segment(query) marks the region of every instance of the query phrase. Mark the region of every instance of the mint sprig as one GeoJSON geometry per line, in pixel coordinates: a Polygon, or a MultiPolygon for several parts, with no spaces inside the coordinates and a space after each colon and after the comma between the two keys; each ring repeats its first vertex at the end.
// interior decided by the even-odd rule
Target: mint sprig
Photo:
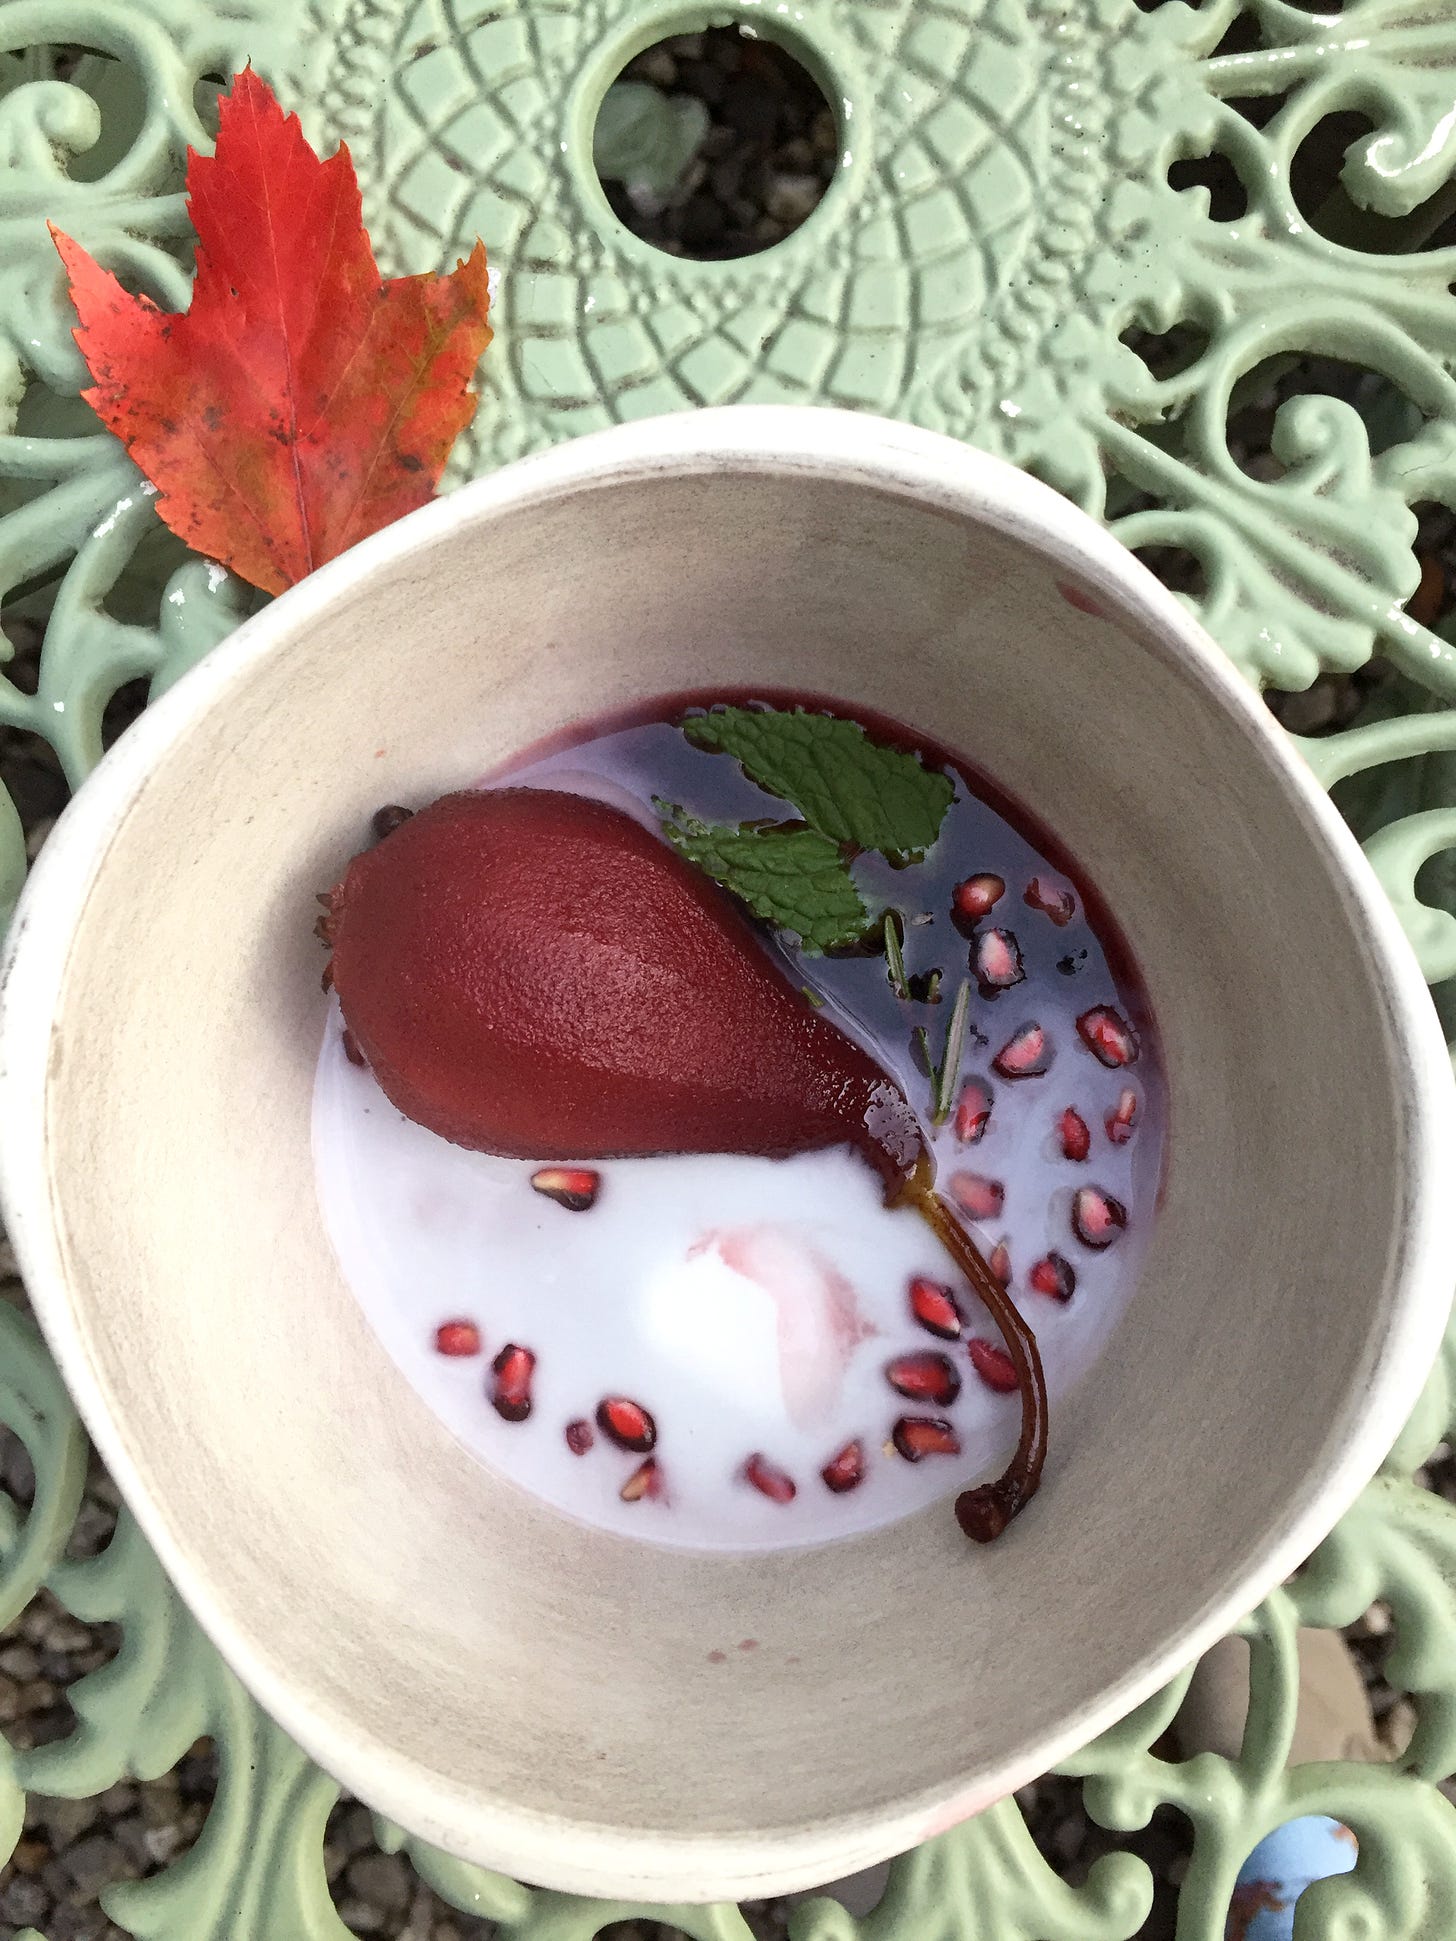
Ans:
{"type": "Polygon", "coordinates": [[[797,935],[806,954],[817,954],[859,943],[871,925],[871,917],[835,840],[805,826],[715,825],[704,822],[677,806],[655,798],[654,804],[664,821],[664,833],[682,855],[742,901],[759,919],[797,935]]]}
{"type": "Polygon", "coordinates": [[[835,716],[801,710],[750,709],[730,706],[684,720],[683,730],[695,747],[733,755],[753,783],[795,805],[809,827],[838,844],[879,852],[895,863],[918,861],[935,840],[954,793],[950,777],[924,767],[918,756],[871,741],[860,724],[835,716]]]}

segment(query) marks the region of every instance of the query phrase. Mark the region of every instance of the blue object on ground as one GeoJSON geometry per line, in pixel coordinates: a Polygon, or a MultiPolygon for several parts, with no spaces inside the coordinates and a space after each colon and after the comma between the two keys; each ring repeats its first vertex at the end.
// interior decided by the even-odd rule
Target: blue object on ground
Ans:
{"type": "Polygon", "coordinates": [[[1258,1844],[1240,1871],[1225,1930],[1226,1941],[1292,1941],[1296,1903],[1305,1889],[1316,1881],[1351,1871],[1357,1862],[1358,1844],[1352,1831],[1327,1816],[1306,1816],[1280,1827],[1258,1844]]]}

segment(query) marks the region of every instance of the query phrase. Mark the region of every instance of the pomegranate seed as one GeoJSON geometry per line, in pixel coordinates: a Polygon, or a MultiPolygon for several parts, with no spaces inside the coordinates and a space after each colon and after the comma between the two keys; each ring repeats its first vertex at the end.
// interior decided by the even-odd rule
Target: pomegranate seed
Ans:
{"type": "Polygon", "coordinates": [[[1011,1260],[1007,1244],[1004,1240],[997,1243],[988,1260],[988,1266],[994,1278],[1004,1287],[1009,1287],[1012,1276],[1011,1260]]]}
{"type": "Polygon", "coordinates": [[[413,817],[414,812],[406,807],[396,804],[388,804],[378,809],[374,814],[371,824],[373,833],[377,841],[382,841],[413,817]]]}
{"type": "Polygon", "coordinates": [[[1117,1201],[1096,1188],[1082,1188],[1074,1195],[1072,1211],[1072,1224],[1077,1237],[1091,1248],[1102,1251],[1113,1243],[1128,1224],[1126,1209],[1117,1201]]]}
{"type": "Polygon", "coordinates": [[[983,1338],[973,1337],[968,1344],[969,1357],[977,1374],[985,1385],[997,1393],[1011,1393],[1019,1387],[1019,1378],[1010,1356],[1003,1347],[983,1338]]]}
{"type": "Polygon", "coordinates": [[[1060,1140],[1063,1156],[1070,1161],[1081,1162],[1087,1159],[1090,1149],[1090,1131],[1085,1121],[1074,1108],[1068,1107],[1062,1113],[1058,1123],[1060,1140]]]}
{"type": "Polygon", "coordinates": [[[1116,1109],[1106,1117],[1105,1126],[1108,1139],[1115,1145],[1125,1144],[1131,1139],[1138,1116],[1139,1102],[1136,1092],[1128,1087],[1121,1091],[1116,1109]]]}
{"type": "Polygon", "coordinates": [[[595,1170],[580,1168],[548,1167],[537,1170],[531,1177],[531,1185],[534,1190],[572,1212],[587,1210],[593,1206],[600,1190],[601,1176],[595,1170]]]}
{"type": "Polygon", "coordinates": [[[973,925],[985,917],[1005,893],[1005,881],[998,874],[982,873],[973,876],[956,885],[952,893],[953,914],[966,924],[973,925]]]}
{"type": "Polygon", "coordinates": [[[851,1441],[821,1471],[822,1480],[830,1491],[837,1494],[846,1493],[856,1487],[863,1479],[865,1471],[862,1445],[857,1441],[851,1441]]]}
{"type": "Polygon", "coordinates": [[[1111,1006],[1096,1006],[1079,1016],[1075,1025],[1083,1041],[1103,1065],[1110,1068],[1119,1068],[1135,1062],[1139,1054],[1138,1040],[1132,1026],[1111,1006]]]}
{"type": "Polygon", "coordinates": [[[1076,898],[1072,892],[1038,876],[1032,878],[1024,894],[1024,902],[1030,907],[1044,914],[1058,927],[1063,927],[1071,921],[1076,911],[1076,898]]]}
{"type": "Polygon", "coordinates": [[[998,1219],[1004,1206],[1005,1192],[1001,1182],[968,1172],[958,1171],[951,1175],[948,1184],[949,1193],[959,1207],[973,1219],[982,1222],[998,1219]]]}
{"type": "Polygon", "coordinates": [[[930,1332],[944,1339],[958,1339],[962,1331],[963,1319],[949,1287],[918,1275],[910,1281],[910,1306],[915,1319],[930,1332]]]}
{"type": "Polygon", "coordinates": [[[952,1404],[959,1394],[961,1385],[959,1375],[945,1354],[934,1351],[925,1351],[902,1356],[891,1362],[886,1369],[886,1378],[892,1388],[906,1398],[945,1407],[952,1404]]]}
{"type": "Polygon", "coordinates": [[[960,1442],[952,1426],[942,1419],[906,1416],[896,1421],[892,1433],[893,1446],[905,1460],[915,1463],[930,1455],[960,1455],[960,1442]]]}
{"type": "Polygon", "coordinates": [[[1004,1079],[1013,1080],[1039,1076],[1046,1071],[1051,1061],[1050,1046],[1042,1026],[1033,1022],[1019,1028],[1002,1048],[993,1061],[993,1067],[1004,1079]]]}
{"type": "Polygon", "coordinates": [[[577,1419],[567,1425],[564,1432],[567,1445],[573,1455],[584,1456],[594,1445],[594,1433],[589,1423],[583,1419],[577,1419]]]}
{"type": "Polygon", "coordinates": [[[987,1130],[993,1103],[993,1095],[989,1087],[978,1079],[966,1084],[961,1093],[955,1116],[955,1133],[958,1140],[965,1144],[978,1143],[987,1130]]]}
{"type": "Polygon", "coordinates": [[[491,1395],[492,1404],[504,1420],[520,1423],[530,1415],[532,1406],[530,1390],[536,1358],[532,1352],[515,1344],[507,1344],[491,1364],[495,1379],[491,1395]]]}
{"type": "Polygon", "coordinates": [[[791,1502],[797,1494],[796,1484],[788,1474],[771,1463],[759,1452],[747,1458],[743,1472],[744,1478],[769,1499],[781,1505],[791,1502]]]}
{"type": "Polygon", "coordinates": [[[1073,1267],[1062,1255],[1053,1251],[1035,1263],[1028,1277],[1029,1283],[1034,1291],[1064,1303],[1071,1299],[1076,1287],[1076,1276],[1073,1267]]]}
{"type": "Polygon", "coordinates": [[[1022,981],[1025,975],[1019,946],[1013,932],[993,928],[981,934],[977,941],[974,960],[974,967],[982,997],[989,997],[1022,981]]]}
{"type": "Polygon", "coordinates": [[[661,1474],[656,1458],[648,1457],[624,1482],[619,1492],[620,1501],[635,1502],[645,1498],[654,1499],[661,1495],[661,1474]]]}
{"type": "Polygon", "coordinates": [[[638,1404],[626,1398],[608,1397],[600,1403],[596,1412],[597,1425],[608,1438],[619,1447],[633,1453],[646,1454],[655,1447],[657,1431],[652,1416],[638,1404]]]}
{"type": "Polygon", "coordinates": [[[367,1060],[352,1031],[345,1027],[342,1033],[342,1043],[345,1054],[349,1062],[356,1067],[363,1068],[367,1067],[367,1060]]]}
{"type": "Polygon", "coordinates": [[[453,1320],[439,1325],[435,1335],[435,1347],[438,1353],[450,1357],[469,1357],[479,1354],[482,1345],[480,1331],[474,1323],[466,1320],[453,1320]]]}

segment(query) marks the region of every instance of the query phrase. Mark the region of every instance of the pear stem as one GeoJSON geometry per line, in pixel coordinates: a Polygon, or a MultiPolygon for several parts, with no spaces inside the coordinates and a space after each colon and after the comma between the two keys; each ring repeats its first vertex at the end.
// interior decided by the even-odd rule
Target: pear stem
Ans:
{"type": "Polygon", "coordinates": [[[976,1542],[987,1543],[997,1538],[1037,1491],[1047,1450],[1048,1410],[1045,1377],[1035,1336],[951,1206],[935,1191],[933,1162],[924,1154],[896,1196],[899,1202],[913,1206],[932,1230],[996,1322],[1017,1374],[1023,1408],[1019,1444],[1003,1474],[994,1482],[966,1490],[956,1499],[955,1512],[962,1531],[976,1542]]]}

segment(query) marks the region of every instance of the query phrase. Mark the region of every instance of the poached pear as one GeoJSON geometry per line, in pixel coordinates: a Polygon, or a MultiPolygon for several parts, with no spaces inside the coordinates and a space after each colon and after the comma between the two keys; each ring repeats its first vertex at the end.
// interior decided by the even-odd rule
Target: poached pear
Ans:
{"type": "Polygon", "coordinates": [[[980,1542],[996,1537],[1035,1491],[1046,1449],[1046,1390],[1035,1339],[950,1206],[934,1191],[934,1163],[917,1117],[899,1086],[788,979],[744,916],[716,884],[626,812],[596,800],[549,789],[519,787],[449,794],[404,821],[392,817],[386,839],[357,856],[328,898],[322,933],[332,949],[330,975],[349,1034],[386,1095],[403,1115],[459,1146],[523,1159],[553,1161],[679,1153],[730,1153],[777,1157],[849,1143],[878,1173],[888,1205],[912,1205],[931,1226],[1000,1327],[1020,1381],[1023,1409],[1021,1442],[1004,1476],[957,1499],[961,1528],[980,1542]]]}

